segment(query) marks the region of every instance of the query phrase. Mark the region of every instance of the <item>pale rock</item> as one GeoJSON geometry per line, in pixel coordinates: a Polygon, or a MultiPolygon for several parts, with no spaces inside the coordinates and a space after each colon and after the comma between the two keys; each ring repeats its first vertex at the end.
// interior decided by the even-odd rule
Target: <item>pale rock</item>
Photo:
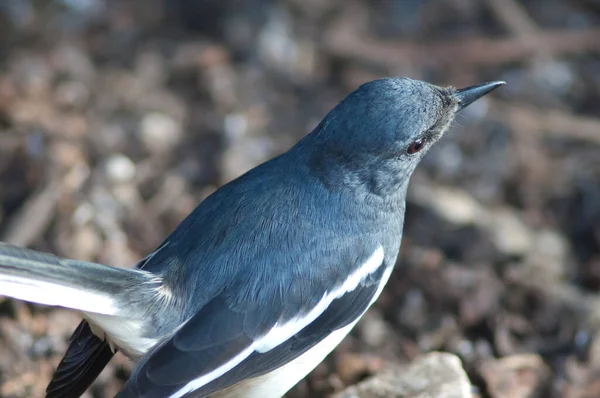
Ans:
{"type": "Polygon", "coordinates": [[[124,155],[120,154],[116,154],[111,156],[105,163],[105,169],[106,175],[111,182],[118,183],[125,183],[131,181],[135,175],[136,171],[136,167],[133,161],[124,155]]]}
{"type": "Polygon", "coordinates": [[[472,398],[471,384],[457,356],[451,354],[434,352],[417,357],[410,365],[402,366],[398,365],[387,369],[366,380],[335,395],[334,398],[393,398],[472,398]]]}
{"type": "Polygon", "coordinates": [[[513,255],[523,255],[531,250],[533,242],[533,231],[525,225],[523,221],[519,218],[515,212],[507,209],[497,209],[489,213],[491,219],[488,224],[488,228],[491,234],[492,240],[497,249],[504,254],[513,255]]]}
{"type": "Polygon", "coordinates": [[[141,120],[138,132],[141,140],[150,152],[159,153],[168,151],[180,142],[182,135],[182,129],[181,124],[169,115],[157,112],[153,112],[145,115],[141,120]]]}

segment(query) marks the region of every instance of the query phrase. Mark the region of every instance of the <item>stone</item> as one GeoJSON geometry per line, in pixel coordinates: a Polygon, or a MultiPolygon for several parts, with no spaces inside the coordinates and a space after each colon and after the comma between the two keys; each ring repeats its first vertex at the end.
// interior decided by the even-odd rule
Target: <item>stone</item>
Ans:
{"type": "Polygon", "coordinates": [[[453,354],[434,352],[420,356],[407,365],[397,365],[386,369],[372,377],[335,395],[334,398],[443,398],[472,398],[471,385],[458,357],[453,354]]]}
{"type": "Polygon", "coordinates": [[[112,155],[106,162],[105,167],[106,177],[107,175],[108,179],[115,183],[123,183],[130,182],[134,178],[136,171],[136,166],[133,161],[126,156],[121,154],[112,155]]]}
{"type": "Polygon", "coordinates": [[[169,115],[157,112],[145,114],[140,123],[139,132],[140,139],[149,151],[156,153],[167,152],[179,143],[182,137],[182,127],[179,122],[169,115]]]}

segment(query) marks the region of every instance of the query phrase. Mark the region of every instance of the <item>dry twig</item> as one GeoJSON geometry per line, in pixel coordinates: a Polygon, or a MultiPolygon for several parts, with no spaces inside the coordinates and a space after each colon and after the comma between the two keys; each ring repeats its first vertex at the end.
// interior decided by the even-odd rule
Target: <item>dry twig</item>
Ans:
{"type": "MultiPolygon", "coordinates": [[[[439,68],[463,69],[467,68],[496,67],[518,62],[522,62],[536,56],[537,49],[518,37],[498,39],[482,38],[471,38],[453,42],[425,43],[421,44],[407,41],[398,41],[383,43],[360,33],[352,24],[344,24],[335,28],[327,35],[324,46],[334,55],[346,59],[370,63],[382,68],[397,70],[399,66],[409,64],[415,67],[435,66],[439,68]]],[[[550,53],[556,56],[600,54],[600,28],[583,30],[545,30],[536,35],[538,39],[546,44],[550,53]]]]}

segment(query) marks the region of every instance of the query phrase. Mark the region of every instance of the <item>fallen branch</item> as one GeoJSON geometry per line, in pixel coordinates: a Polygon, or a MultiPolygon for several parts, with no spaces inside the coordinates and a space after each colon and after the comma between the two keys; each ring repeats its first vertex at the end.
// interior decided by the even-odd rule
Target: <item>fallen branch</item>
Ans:
{"type": "Polygon", "coordinates": [[[600,119],[575,115],[556,109],[538,109],[520,104],[511,104],[504,101],[494,100],[489,99],[491,104],[490,109],[489,118],[501,122],[507,122],[514,126],[517,126],[519,130],[524,131],[538,132],[550,136],[561,136],[572,139],[585,141],[600,145],[600,119]]]}
{"type": "Polygon", "coordinates": [[[423,44],[405,41],[398,41],[383,43],[364,34],[354,24],[340,24],[326,35],[324,46],[330,53],[341,58],[370,63],[394,71],[400,67],[408,64],[416,68],[431,66],[459,69],[498,66],[524,61],[536,56],[539,50],[531,42],[544,42],[550,55],[558,56],[600,54],[600,28],[582,30],[562,30],[554,31],[544,30],[535,35],[535,40],[525,41],[520,37],[496,39],[486,38],[471,38],[450,42],[427,43],[423,44]]]}

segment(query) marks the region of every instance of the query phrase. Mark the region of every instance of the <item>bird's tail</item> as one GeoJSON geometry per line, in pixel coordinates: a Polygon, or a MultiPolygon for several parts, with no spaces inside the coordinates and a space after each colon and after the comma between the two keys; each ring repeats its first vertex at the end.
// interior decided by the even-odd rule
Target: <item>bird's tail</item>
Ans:
{"type": "Polygon", "coordinates": [[[27,301],[48,305],[60,306],[94,314],[126,316],[140,309],[135,307],[144,302],[144,296],[156,291],[161,285],[160,278],[141,270],[116,268],[94,263],[65,259],[53,255],[0,243],[0,296],[7,296],[27,301]]]}

